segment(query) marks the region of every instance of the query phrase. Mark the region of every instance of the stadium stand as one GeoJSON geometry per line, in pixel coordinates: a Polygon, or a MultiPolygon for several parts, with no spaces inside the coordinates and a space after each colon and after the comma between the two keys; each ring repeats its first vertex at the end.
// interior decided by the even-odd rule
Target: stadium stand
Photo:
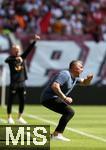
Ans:
{"type": "Polygon", "coordinates": [[[4,0],[6,1],[1,0],[0,3],[0,25],[3,29],[4,31],[13,32],[21,32],[21,34],[33,32],[44,34],[51,34],[53,33],[65,35],[70,35],[70,34],[74,35],[78,35],[89,34],[93,35],[94,39],[98,36],[100,36],[105,37],[106,31],[106,1],[104,0],[91,0],[93,1],[85,0],[50,0],[52,1],[46,0],[15,0],[8,1],[10,0],[4,0]],[[95,32],[96,30],[96,34],[95,36],[95,32]]]}

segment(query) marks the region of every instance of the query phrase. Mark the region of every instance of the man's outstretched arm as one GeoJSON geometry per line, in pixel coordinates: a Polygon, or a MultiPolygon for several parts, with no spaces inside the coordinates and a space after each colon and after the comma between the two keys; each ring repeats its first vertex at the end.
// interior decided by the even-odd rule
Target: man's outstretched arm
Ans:
{"type": "Polygon", "coordinates": [[[40,39],[40,35],[39,37],[36,33],[32,39],[32,42],[29,46],[23,53],[21,56],[23,60],[24,59],[25,59],[30,52],[34,46],[36,42],[36,41],[40,39]]]}

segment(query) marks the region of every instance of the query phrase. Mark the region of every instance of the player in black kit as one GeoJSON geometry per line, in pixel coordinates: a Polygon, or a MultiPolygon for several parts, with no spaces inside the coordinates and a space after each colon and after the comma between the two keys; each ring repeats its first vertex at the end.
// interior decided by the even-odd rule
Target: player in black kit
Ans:
{"type": "Polygon", "coordinates": [[[20,123],[24,124],[28,123],[22,118],[22,114],[24,109],[24,104],[26,92],[25,87],[25,80],[27,80],[27,73],[25,65],[25,60],[28,55],[34,46],[35,46],[36,40],[40,39],[40,37],[39,36],[35,34],[33,38],[32,37],[32,41],[28,48],[21,54],[19,53],[21,53],[21,49],[19,45],[13,45],[11,49],[11,55],[4,61],[7,63],[8,63],[10,71],[10,81],[9,96],[7,106],[8,122],[9,124],[13,124],[15,123],[11,115],[13,101],[16,95],[19,97],[19,112],[17,121],[20,123]]]}

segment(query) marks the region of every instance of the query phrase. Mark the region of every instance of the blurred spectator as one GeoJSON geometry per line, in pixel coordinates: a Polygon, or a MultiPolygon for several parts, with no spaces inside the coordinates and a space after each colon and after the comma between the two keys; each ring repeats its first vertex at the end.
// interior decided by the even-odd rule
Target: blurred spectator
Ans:
{"type": "Polygon", "coordinates": [[[58,33],[59,34],[63,34],[65,30],[65,26],[60,19],[56,19],[53,25],[52,26],[52,32],[58,33]]]}
{"type": "Polygon", "coordinates": [[[74,34],[77,35],[82,35],[83,33],[83,26],[80,18],[77,17],[73,20],[72,25],[72,29],[74,34]]]}
{"type": "Polygon", "coordinates": [[[54,0],[4,0],[6,1],[0,0],[0,25],[2,25],[4,29],[8,29],[12,32],[17,32],[28,33],[33,32],[45,34],[55,33],[56,34],[72,35],[76,35],[91,34],[94,38],[94,34],[93,30],[97,32],[100,34],[101,35],[105,35],[106,33],[106,28],[105,30],[106,22],[106,0],[54,0]],[[98,29],[101,30],[98,32],[98,29]]]}
{"type": "Polygon", "coordinates": [[[104,21],[101,26],[101,31],[103,34],[103,38],[106,42],[106,19],[105,17],[104,21]]]}
{"type": "Polygon", "coordinates": [[[40,28],[40,32],[43,33],[48,33],[49,32],[49,28],[51,16],[51,12],[47,12],[41,19],[39,23],[40,28]]]}

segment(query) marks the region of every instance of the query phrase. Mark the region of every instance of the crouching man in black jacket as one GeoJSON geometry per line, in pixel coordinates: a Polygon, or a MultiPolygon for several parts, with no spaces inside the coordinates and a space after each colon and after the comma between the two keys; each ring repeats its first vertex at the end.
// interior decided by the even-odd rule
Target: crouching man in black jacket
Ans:
{"type": "Polygon", "coordinates": [[[7,63],[8,63],[10,71],[10,81],[9,96],[7,106],[8,122],[9,124],[13,124],[15,123],[11,115],[13,101],[16,95],[19,97],[19,113],[17,121],[20,123],[24,124],[28,123],[22,118],[22,114],[24,110],[24,104],[26,92],[25,87],[25,80],[27,80],[27,72],[25,66],[25,60],[28,55],[34,46],[36,42],[36,40],[40,39],[40,37],[39,36],[35,34],[33,38],[32,37],[32,41],[28,48],[21,54],[19,53],[21,53],[21,49],[19,45],[13,45],[11,49],[11,55],[4,61],[7,63]]]}

